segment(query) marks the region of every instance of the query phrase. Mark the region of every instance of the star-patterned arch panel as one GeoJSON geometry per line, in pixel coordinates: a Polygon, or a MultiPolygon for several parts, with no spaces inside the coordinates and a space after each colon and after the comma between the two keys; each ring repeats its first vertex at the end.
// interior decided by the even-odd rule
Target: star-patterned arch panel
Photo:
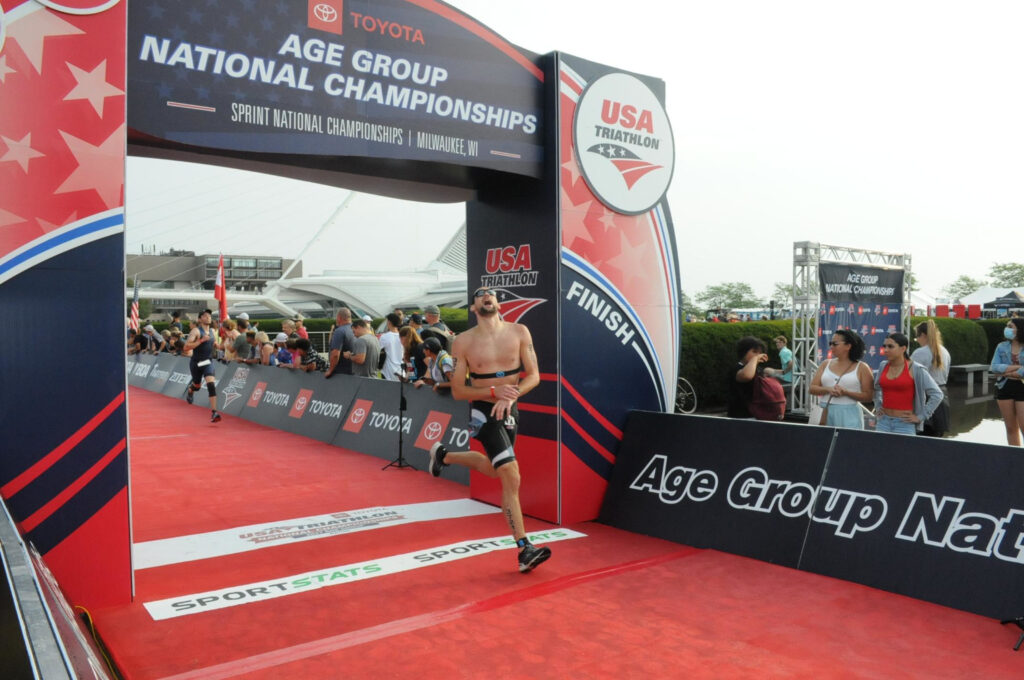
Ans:
{"type": "Polygon", "coordinates": [[[0,358],[0,372],[4,377],[0,413],[4,453],[0,458],[0,493],[24,537],[40,551],[71,604],[96,607],[129,601],[132,594],[125,393],[123,366],[124,280],[125,70],[126,3],[108,0],[47,0],[43,2],[0,0],[0,309],[8,335],[26,343],[0,358]]]}

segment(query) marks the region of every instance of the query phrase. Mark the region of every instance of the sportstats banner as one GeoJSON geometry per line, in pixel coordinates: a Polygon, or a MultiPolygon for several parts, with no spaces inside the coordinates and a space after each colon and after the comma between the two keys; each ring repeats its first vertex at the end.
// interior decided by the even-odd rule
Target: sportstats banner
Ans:
{"type": "Polygon", "coordinates": [[[850,329],[859,334],[866,344],[865,360],[873,370],[877,369],[883,359],[880,352],[882,344],[887,334],[902,331],[902,311],[904,276],[904,270],[835,263],[820,263],[819,267],[820,303],[818,317],[817,362],[831,357],[829,342],[835,330],[850,329]]]}
{"type": "Polygon", "coordinates": [[[134,0],[130,14],[128,48],[129,126],[135,133],[192,146],[226,150],[321,156],[354,156],[431,161],[485,168],[539,177],[542,157],[541,116],[543,76],[531,56],[448,5],[434,0],[286,0],[273,3],[212,3],[207,0],[177,0],[173,3],[134,0]]]}
{"type": "Polygon", "coordinates": [[[560,353],[564,495],[565,521],[593,517],[600,505],[629,409],[669,410],[674,398],[679,349],[679,280],[674,231],[665,196],[675,168],[673,134],[664,105],[664,83],[658,79],[626,73],[561,53],[558,60],[559,187],[561,315],[560,353]]]}
{"type": "Polygon", "coordinates": [[[1018,483],[1024,473],[1024,459],[1013,448],[840,429],[691,416],[634,412],[630,417],[601,516],[601,522],[694,546],[718,549],[836,577],[1000,619],[1014,618],[1024,610],[1024,496],[1018,483]]]}

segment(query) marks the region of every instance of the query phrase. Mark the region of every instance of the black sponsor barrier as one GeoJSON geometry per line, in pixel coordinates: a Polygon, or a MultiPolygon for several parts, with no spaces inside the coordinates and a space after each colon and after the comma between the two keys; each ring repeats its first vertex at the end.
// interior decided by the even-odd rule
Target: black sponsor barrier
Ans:
{"type": "Polygon", "coordinates": [[[144,387],[147,382],[149,374],[157,360],[157,356],[149,354],[136,354],[127,357],[126,373],[128,384],[133,386],[144,387]]]}
{"type": "MultiPolygon", "coordinates": [[[[449,396],[436,395],[428,386],[417,389],[407,385],[405,389],[407,408],[404,418],[399,417],[399,383],[374,379],[359,379],[359,389],[333,441],[334,445],[370,454],[389,461],[397,459],[399,426],[401,420],[404,457],[415,467],[426,470],[427,454],[431,444],[439,438],[447,444],[454,445],[462,441],[464,429],[468,421],[468,405],[464,402],[456,402],[449,396]]],[[[460,466],[449,466],[442,471],[443,477],[469,485],[469,470],[460,466]]],[[[468,449],[468,434],[464,436],[467,445],[458,449],[468,449]]]]}
{"type": "MultiPolygon", "coordinates": [[[[169,372],[167,379],[159,390],[164,395],[177,398],[184,398],[185,392],[191,380],[191,374],[189,368],[189,359],[185,357],[178,357],[170,356],[171,363],[165,369],[162,365],[161,368],[169,372]]],[[[147,384],[148,389],[153,389],[156,383],[147,384]]]]}
{"type": "Polygon", "coordinates": [[[617,527],[699,547],[719,549],[851,581],[999,619],[1018,617],[1024,608],[1024,495],[1019,480],[1024,478],[1024,458],[1013,448],[870,432],[633,411],[628,421],[599,520],[617,527]]]}
{"type": "MultiPolygon", "coordinates": [[[[218,408],[222,413],[312,438],[390,461],[397,457],[400,395],[398,382],[339,375],[326,380],[320,372],[307,374],[281,368],[216,362],[214,366],[217,380],[218,408]]],[[[450,450],[468,450],[470,442],[468,428],[468,403],[454,401],[450,395],[436,393],[429,387],[416,388],[407,384],[404,389],[407,405],[404,419],[403,454],[417,469],[426,470],[427,453],[434,442],[441,440],[450,450]]],[[[189,359],[167,355],[140,355],[128,358],[129,383],[182,400],[190,378],[189,359]]],[[[469,470],[459,466],[449,466],[442,471],[443,478],[469,485],[469,470]]],[[[205,386],[194,394],[194,405],[208,408],[209,398],[205,386]]]]}
{"type": "Polygon", "coordinates": [[[823,487],[863,494],[854,507],[860,509],[856,534],[846,535],[813,521],[801,568],[1004,620],[1024,613],[1024,498],[1024,459],[1019,450],[1005,446],[981,445],[919,437],[841,430],[823,487]]]}
{"type": "MultiPolygon", "coordinates": [[[[306,374],[276,367],[254,366],[240,368],[248,371],[247,388],[239,400],[241,417],[272,427],[310,437],[328,443],[332,441],[354,396],[358,390],[358,380],[351,376],[337,376],[326,380],[321,373],[306,374]]],[[[234,376],[240,376],[237,369],[234,376]]]]}
{"type": "Polygon", "coordinates": [[[172,373],[172,370],[176,362],[179,357],[163,353],[156,356],[156,359],[149,372],[143,387],[148,390],[161,393],[172,373]]]}
{"type": "Polygon", "coordinates": [[[734,421],[710,417],[664,420],[664,414],[635,411],[630,414],[599,520],[617,527],[703,548],[712,548],[793,567],[797,566],[806,530],[806,521],[800,519],[813,499],[822,474],[834,429],[752,421],[737,429],[734,421]]]}

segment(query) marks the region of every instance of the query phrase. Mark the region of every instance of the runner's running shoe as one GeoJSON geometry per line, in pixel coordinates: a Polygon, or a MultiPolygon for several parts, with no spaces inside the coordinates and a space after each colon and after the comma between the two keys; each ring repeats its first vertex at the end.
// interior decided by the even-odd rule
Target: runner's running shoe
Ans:
{"type": "Polygon", "coordinates": [[[435,442],[432,446],[429,452],[429,466],[430,474],[435,477],[439,477],[441,473],[442,468],[446,466],[443,460],[447,452],[444,446],[439,442],[435,442]]]}
{"type": "Polygon", "coordinates": [[[527,543],[525,547],[519,552],[518,561],[520,573],[525,573],[530,571],[540,564],[548,559],[551,555],[551,550],[545,546],[537,547],[527,543]]]}
{"type": "Polygon", "coordinates": [[[220,422],[222,418],[220,413],[216,411],[213,411],[211,415],[211,423],[220,422]]]}
{"type": "Polygon", "coordinates": [[[194,398],[194,393],[190,386],[186,391],[186,400],[188,404],[193,404],[194,398]]]}

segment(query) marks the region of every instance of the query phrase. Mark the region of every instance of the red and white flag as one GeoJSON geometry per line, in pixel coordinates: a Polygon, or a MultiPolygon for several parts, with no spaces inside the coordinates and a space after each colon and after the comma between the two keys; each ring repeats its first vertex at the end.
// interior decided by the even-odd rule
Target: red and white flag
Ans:
{"type": "Polygon", "coordinates": [[[129,325],[132,331],[136,333],[138,332],[140,323],[139,316],[139,280],[136,276],[134,283],[134,291],[130,311],[129,325]]]}
{"type": "Polygon", "coordinates": [[[228,307],[226,299],[226,286],[224,272],[224,261],[222,253],[219,259],[218,269],[215,284],[215,297],[219,303],[219,321],[222,322],[229,319],[228,311],[228,307]]]}

